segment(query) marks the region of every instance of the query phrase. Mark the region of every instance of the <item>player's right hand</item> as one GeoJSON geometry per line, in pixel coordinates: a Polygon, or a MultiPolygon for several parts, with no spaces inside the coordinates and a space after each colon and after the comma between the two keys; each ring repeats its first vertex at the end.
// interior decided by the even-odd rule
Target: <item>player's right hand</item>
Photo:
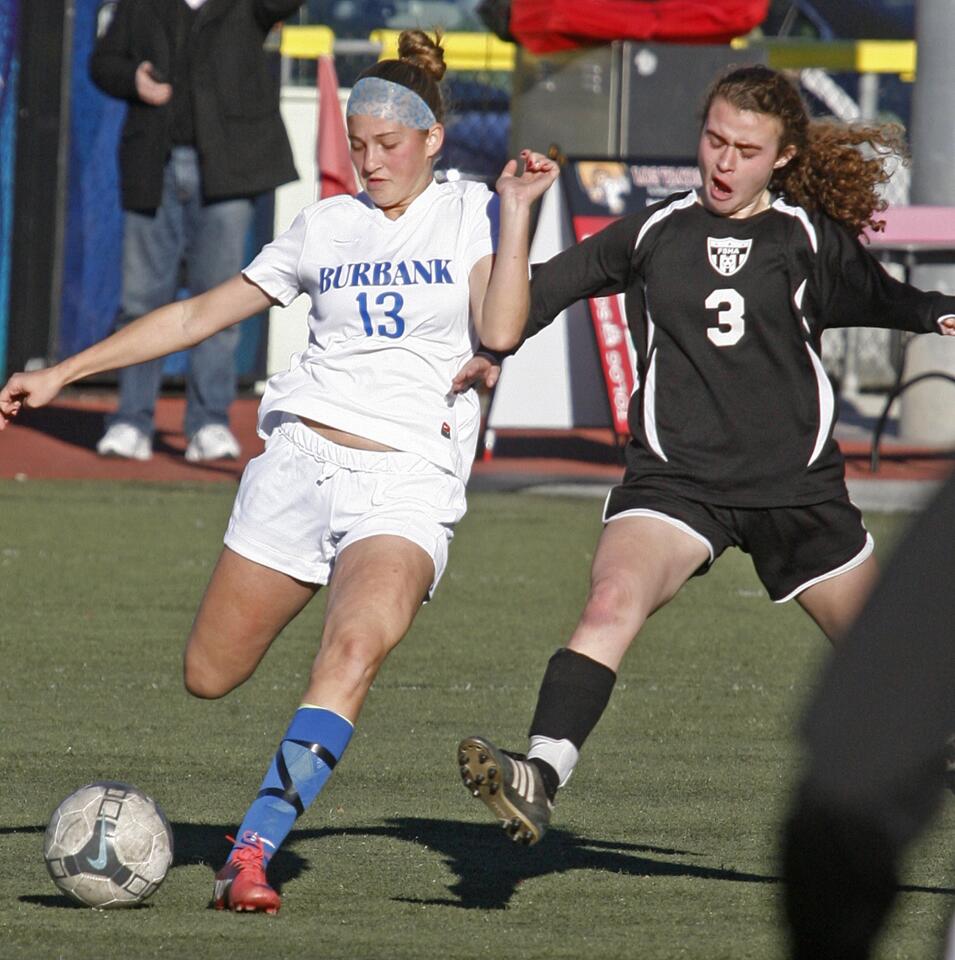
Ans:
{"type": "Polygon", "coordinates": [[[62,378],[54,366],[43,370],[12,375],[0,392],[0,430],[4,429],[9,422],[17,415],[23,406],[34,408],[44,406],[56,397],[63,385],[62,378]]]}

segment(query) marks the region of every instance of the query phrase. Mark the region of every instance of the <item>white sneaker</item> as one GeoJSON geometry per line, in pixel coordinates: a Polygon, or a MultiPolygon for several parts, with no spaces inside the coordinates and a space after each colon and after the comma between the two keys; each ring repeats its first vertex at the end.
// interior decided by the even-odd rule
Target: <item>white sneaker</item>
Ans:
{"type": "Polygon", "coordinates": [[[152,456],[151,441],[148,435],[130,424],[121,422],[111,425],[96,446],[96,451],[100,456],[121,458],[142,461],[150,460],[152,456]]]}
{"type": "Polygon", "coordinates": [[[185,455],[186,460],[193,463],[198,462],[225,459],[237,459],[241,451],[238,441],[226,426],[219,424],[208,424],[198,430],[190,440],[185,455]]]}

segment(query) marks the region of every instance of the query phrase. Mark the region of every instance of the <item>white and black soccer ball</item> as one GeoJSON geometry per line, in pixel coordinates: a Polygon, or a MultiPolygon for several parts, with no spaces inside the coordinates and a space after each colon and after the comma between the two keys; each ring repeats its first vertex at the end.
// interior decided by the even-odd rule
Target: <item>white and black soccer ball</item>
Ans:
{"type": "Polygon", "coordinates": [[[120,782],[100,781],[83,786],[67,797],[54,811],[45,834],[44,855],[48,870],[54,882],[63,892],[84,905],[99,909],[136,905],[152,895],[167,874],[173,860],[173,836],[168,820],[155,802],[135,787],[120,782]]]}

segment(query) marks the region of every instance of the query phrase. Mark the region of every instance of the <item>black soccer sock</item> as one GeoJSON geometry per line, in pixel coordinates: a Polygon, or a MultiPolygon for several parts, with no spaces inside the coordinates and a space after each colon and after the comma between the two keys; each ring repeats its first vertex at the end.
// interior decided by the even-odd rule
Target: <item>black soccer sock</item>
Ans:
{"type": "MultiPolygon", "coordinates": [[[[529,737],[541,736],[556,741],[567,740],[579,751],[585,741],[599,720],[608,703],[616,678],[616,672],[586,656],[563,647],[551,657],[544,675],[529,733],[529,737]]],[[[552,800],[561,776],[551,765],[538,757],[531,760],[541,771],[548,794],[552,800]]]]}
{"type": "Polygon", "coordinates": [[[540,689],[537,704],[529,732],[530,736],[540,735],[556,740],[568,739],[579,750],[597,723],[606,707],[616,679],[616,672],[586,656],[563,647],[550,658],[540,689]]]}

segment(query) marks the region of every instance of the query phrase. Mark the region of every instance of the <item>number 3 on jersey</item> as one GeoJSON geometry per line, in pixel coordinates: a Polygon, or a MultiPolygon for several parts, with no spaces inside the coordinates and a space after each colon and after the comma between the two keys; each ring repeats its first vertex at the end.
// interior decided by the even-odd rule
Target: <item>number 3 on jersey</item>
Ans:
{"type": "Polygon", "coordinates": [[[391,290],[378,294],[374,301],[374,306],[383,308],[380,312],[388,319],[389,323],[379,323],[376,331],[369,309],[367,293],[363,292],[357,295],[358,310],[361,317],[364,331],[367,336],[371,336],[376,332],[381,336],[396,339],[402,336],[405,331],[405,320],[400,314],[404,302],[403,297],[398,293],[391,290]]]}
{"type": "Polygon", "coordinates": [[[738,291],[732,288],[716,289],[706,298],[705,307],[711,310],[717,310],[717,326],[707,327],[707,335],[710,341],[720,348],[735,345],[742,337],[745,330],[744,312],[745,306],[744,298],[738,291]]]}

